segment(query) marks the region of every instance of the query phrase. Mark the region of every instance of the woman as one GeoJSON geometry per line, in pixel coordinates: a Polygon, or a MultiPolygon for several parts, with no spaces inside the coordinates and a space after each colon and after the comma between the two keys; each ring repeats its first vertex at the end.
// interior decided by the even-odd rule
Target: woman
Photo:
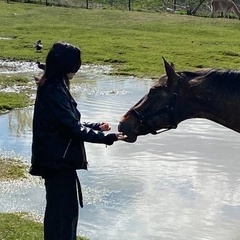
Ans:
{"type": "Polygon", "coordinates": [[[78,217],[78,201],[83,208],[81,188],[79,180],[77,176],[76,169],[87,169],[87,163],[84,142],[100,143],[108,145],[112,145],[114,141],[121,140],[125,138],[121,133],[113,133],[105,135],[102,131],[107,131],[111,129],[108,123],[81,123],[81,115],[77,108],[77,104],[69,92],[70,81],[81,66],[81,51],[76,47],[64,42],[58,42],[53,45],[46,58],[45,70],[42,76],[36,79],[38,87],[34,110],[33,125],[32,159],[31,161],[30,174],[43,177],[45,181],[46,195],[46,206],[44,220],[44,240],[75,240],[78,217]]]}

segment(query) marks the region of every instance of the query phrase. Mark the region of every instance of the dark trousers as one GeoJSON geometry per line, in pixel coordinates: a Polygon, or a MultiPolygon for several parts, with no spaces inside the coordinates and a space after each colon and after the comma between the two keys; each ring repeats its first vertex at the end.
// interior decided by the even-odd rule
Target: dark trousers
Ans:
{"type": "Polygon", "coordinates": [[[76,236],[78,217],[78,213],[79,209],[78,204],[76,181],[76,176],[77,176],[75,171],[69,171],[67,172],[57,172],[45,177],[46,199],[46,206],[44,220],[44,240],[76,240],[76,236]]]}

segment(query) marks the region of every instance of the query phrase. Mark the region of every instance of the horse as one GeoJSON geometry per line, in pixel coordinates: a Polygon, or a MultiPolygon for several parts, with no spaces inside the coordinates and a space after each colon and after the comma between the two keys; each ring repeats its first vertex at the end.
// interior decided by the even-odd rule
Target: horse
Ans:
{"type": "Polygon", "coordinates": [[[162,75],[156,84],[150,88],[149,92],[143,97],[121,117],[118,127],[119,132],[127,136],[125,142],[134,143],[139,135],[154,134],[158,134],[172,129],[176,129],[179,123],[188,119],[199,118],[204,118],[215,122],[230,129],[240,133],[240,71],[221,69],[205,69],[193,71],[175,71],[174,66],[170,64],[163,58],[166,74],[162,75]]]}
{"type": "Polygon", "coordinates": [[[215,17],[217,12],[223,12],[224,14],[224,16],[228,16],[228,19],[231,11],[233,11],[237,16],[239,20],[240,18],[240,13],[239,9],[235,3],[231,0],[213,0],[211,3],[211,17],[215,17]]]}

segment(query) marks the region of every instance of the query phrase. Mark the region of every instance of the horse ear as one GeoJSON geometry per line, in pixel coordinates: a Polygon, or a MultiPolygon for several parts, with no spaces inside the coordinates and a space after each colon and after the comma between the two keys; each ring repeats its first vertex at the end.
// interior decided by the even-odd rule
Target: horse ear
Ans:
{"type": "Polygon", "coordinates": [[[178,80],[179,75],[176,73],[174,67],[175,69],[175,67],[173,63],[169,64],[165,59],[166,58],[163,58],[165,69],[166,74],[168,78],[168,84],[172,84],[177,78],[178,80]]]}

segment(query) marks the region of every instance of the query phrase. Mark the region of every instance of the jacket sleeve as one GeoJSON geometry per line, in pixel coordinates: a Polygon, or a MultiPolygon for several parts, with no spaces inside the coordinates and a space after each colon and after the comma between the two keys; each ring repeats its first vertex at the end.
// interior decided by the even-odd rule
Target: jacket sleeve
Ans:
{"type": "Polygon", "coordinates": [[[93,123],[89,122],[83,122],[82,124],[83,126],[91,128],[91,129],[101,131],[100,126],[102,123],[102,122],[93,123]]]}
{"type": "Polygon", "coordinates": [[[77,116],[74,112],[75,106],[71,103],[72,100],[65,90],[61,85],[56,85],[48,88],[45,92],[42,97],[41,101],[43,101],[48,114],[58,126],[62,131],[66,132],[68,136],[75,139],[79,139],[83,141],[95,143],[105,143],[105,134],[99,131],[95,131],[91,128],[85,126],[81,124],[77,116]]]}

